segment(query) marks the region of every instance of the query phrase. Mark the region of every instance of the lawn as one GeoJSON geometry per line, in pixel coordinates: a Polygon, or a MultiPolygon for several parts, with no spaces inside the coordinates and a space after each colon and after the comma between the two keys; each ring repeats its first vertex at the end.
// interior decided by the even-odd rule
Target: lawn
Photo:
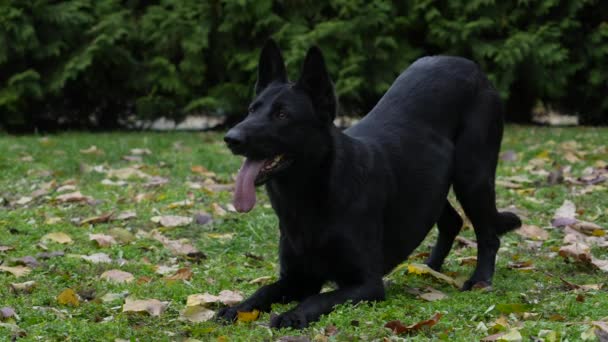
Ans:
{"type": "MultiPolygon", "coordinates": [[[[214,296],[227,289],[248,296],[262,284],[276,279],[278,230],[276,218],[262,189],[257,207],[249,214],[232,213],[230,185],[241,159],[231,156],[217,133],[123,133],[99,134],[74,133],[46,136],[0,136],[0,340],[65,341],[153,341],[264,341],[313,341],[425,340],[472,341],[497,333],[507,340],[517,340],[520,334],[525,341],[595,340],[608,325],[607,264],[602,272],[602,260],[608,259],[605,230],[608,226],[608,128],[550,128],[509,126],[506,130],[497,180],[498,207],[516,210],[528,226],[526,232],[510,233],[502,238],[493,289],[461,292],[449,283],[424,273],[408,272],[407,263],[422,263],[434,240],[435,230],[404,265],[386,277],[387,301],[372,304],[342,305],[303,331],[268,329],[269,313],[261,313],[258,319],[224,326],[204,319],[209,311],[225,305],[219,302],[186,307],[188,295],[208,293],[214,296]],[[431,318],[436,313],[442,314],[436,324],[397,335],[384,325],[398,319],[406,326],[431,318]],[[147,300],[144,312],[129,312],[134,300],[147,300]],[[551,222],[560,206],[559,220],[551,222]],[[430,291],[439,295],[424,296],[430,291]]],[[[471,228],[464,225],[462,242],[455,245],[442,271],[456,281],[466,278],[473,270],[475,250],[466,243],[475,239],[471,228]]],[[[282,312],[292,305],[275,305],[272,312],[282,312]]]]}

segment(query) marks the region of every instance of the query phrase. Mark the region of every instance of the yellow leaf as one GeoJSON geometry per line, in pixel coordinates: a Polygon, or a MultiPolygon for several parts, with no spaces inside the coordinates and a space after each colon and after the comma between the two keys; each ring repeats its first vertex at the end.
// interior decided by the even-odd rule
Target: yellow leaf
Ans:
{"type": "Polygon", "coordinates": [[[408,265],[408,273],[417,274],[428,274],[432,276],[437,279],[441,280],[458,288],[462,287],[463,284],[458,280],[436,271],[432,269],[426,264],[421,264],[413,263],[408,265]]]}
{"type": "Polygon", "coordinates": [[[250,322],[254,321],[258,318],[259,314],[259,312],[258,310],[254,310],[250,312],[237,312],[237,320],[240,322],[250,322]]]}
{"type": "Polygon", "coordinates": [[[79,300],[77,295],[75,291],[71,289],[68,288],[59,294],[57,298],[58,303],[64,305],[68,305],[79,306],[79,300]]]}
{"type": "Polygon", "coordinates": [[[58,243],[65,244],[71,244],[73,241],[70,236],[65,233],[61,232],[53,232],[55,233],[51,233],[44,235],[41,239],[42,241],[46,241],[51,240],[58,243]]]}
{"type": "Polygon", "coordinates": [[[549,158],[550,160],[549,155],[549,151],[547,150],[542,150],[536,157],[536,158],[548,160],[549,158]]]}

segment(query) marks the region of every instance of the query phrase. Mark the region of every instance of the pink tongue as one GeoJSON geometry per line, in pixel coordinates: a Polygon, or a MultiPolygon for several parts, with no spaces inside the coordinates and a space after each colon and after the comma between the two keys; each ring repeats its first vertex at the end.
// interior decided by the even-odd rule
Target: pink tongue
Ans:
{"type": "Polygon", "coordinates": [[[238,173],[233,201],[233,205],[238,212],[249,212],[254,206],[256,201],[255,186],[254,182],[259,172],[264,164],[265,160],[254,160],[246,159],[238,173]]]}

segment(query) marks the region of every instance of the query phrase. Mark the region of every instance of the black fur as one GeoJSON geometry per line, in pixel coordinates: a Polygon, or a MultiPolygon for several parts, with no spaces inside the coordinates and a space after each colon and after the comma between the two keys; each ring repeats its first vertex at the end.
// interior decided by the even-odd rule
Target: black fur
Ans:
{"type": "Polygon", "coordinates": [[[305,60],[300,79],[294,83],[288,83],[279,49],[274,42],[268,42],[261,53],[256,94],[249,115],[229,132],[226,139],[233,152],[255,159],[268,158],[281,153],[290,156],[293,164],[267,181],[266,187],[280,225],[280,277],[277,282],[263,287],[239,305],[219,311],[218,318],[233,321],[238,311],[267,310],[276,302],[301,301],[295,308],[272,319],[271,326],[303,328],[339,303],[381,300],[385,297],[382,276],[406,259],[425,237],[434,224],[438,222],[439,238],[427,263],[435,270],[440,268],[462,226],[462,219],[446,199],[451,186],[474,227],[478,244],[478,265],[463,289],[468,291],[475,285],[489,285],[493,276],[500,235],[519,226],[522,222],[512,213],[498,213],[495,203],[494,179],[503,128],[502,106],[497,93],[477,65],[464,58],[440,56],[420,58],[401,74],[375,107],[359,123],[343,132],[332,124],[337,104],[332,85],[319,48],[311,48],[305,60]],[[337,290],[320,294],[321,285],[331,280],[339,286],[337,290]]]}

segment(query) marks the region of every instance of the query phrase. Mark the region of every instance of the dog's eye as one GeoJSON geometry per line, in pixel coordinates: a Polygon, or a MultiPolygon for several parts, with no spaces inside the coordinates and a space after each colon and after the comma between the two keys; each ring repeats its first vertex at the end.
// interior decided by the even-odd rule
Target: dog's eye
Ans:
{"type": "Polygon", "coordinates": [[[281,120],[282,120],[287,118],[287,114],[284,111],[280,110],[275,113],[275,118],[281,120]]]}
{"type": "Polygon", "coordinates": [[[255,108],[253,107],[249,107],[248,109],[248,113],[252,113],[255,112],[255,108]]]}

